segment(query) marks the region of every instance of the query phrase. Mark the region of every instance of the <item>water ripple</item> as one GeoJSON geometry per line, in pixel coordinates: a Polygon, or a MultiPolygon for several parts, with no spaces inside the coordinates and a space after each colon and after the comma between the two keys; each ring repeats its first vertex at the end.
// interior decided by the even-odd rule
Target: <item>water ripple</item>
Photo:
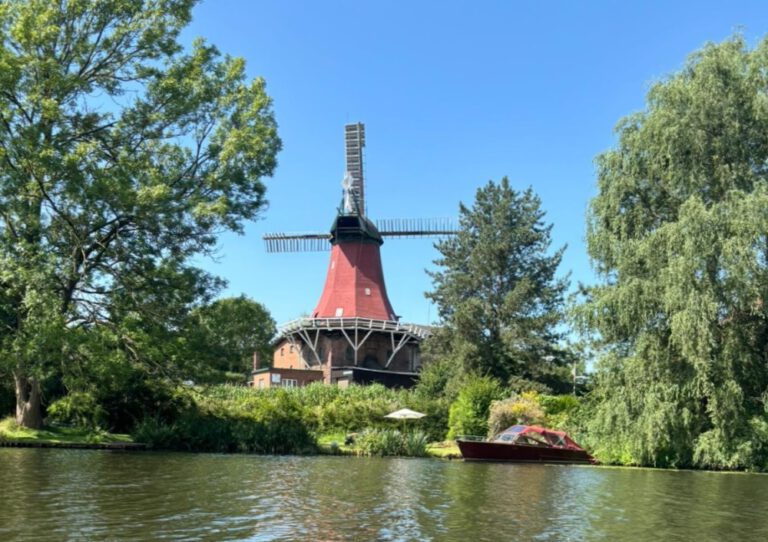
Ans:
{"type": "Polygon", "coordinates": [[[357,540],[415,541],[450,540],[702,540],[768,540],[768,480],[767,476],[530,465],[484,464],[405,459],[372,459],[341,457],[276,457],[11,449],[0,449],[0,540],[60,541],[65,540],[192,540],[196,541],[357,540]]]}

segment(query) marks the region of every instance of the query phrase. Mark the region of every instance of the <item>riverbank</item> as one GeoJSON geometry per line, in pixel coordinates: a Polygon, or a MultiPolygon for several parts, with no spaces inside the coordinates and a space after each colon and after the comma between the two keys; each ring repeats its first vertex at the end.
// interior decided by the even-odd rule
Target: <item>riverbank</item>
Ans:
{"type": "Polygon", "coordinates": [[[0,447],[53,448],[93,449],[138,451],[147,449],[147,444],[134,442],[130,435],[73,427],[51,426],[37,430],[19,426],[11,416],[0,421],[0,447]]]}
{"type": "MultiPolygon", "coordinates": [[[[12,417],[0,420],[0,447],[35,448],[56,448],[143,451],[151,448],[147,444],[134,441],[130,435],[105,432],[71,427],[51,426],[38,430],[20,427],[12,417]]],[[[354,440],[348,440],[348,434],[343,432],[331,432],[316,436],[317,445],[316,449],[317,455],[377,455],[360,448],[354,440]]],[[[461,457],[457,446],[452,440],[442,442],[425,442],[422,453],[416,454],[421,457],[428,457],[440,459],[457,459],[461,457]]],[[[406,456],[410,454],[381,454],[388,455],[406,456]]],[[[191,452],[206,451],[190,449],[191,452]]]]}

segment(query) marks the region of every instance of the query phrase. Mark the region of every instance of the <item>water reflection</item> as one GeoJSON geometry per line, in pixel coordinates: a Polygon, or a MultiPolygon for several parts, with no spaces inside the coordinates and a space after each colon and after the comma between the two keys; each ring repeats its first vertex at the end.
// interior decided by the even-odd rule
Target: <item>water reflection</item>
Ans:
{"type": "Polygon", "coordinates": [[[8,449],[0,449],[0,540],[367,540],[720,540],[768,540],[768,477],[759,475],[703,473],[534,465],[486,464],[406,459],[374,459],[335,457],[274,457],[8,449]]]}

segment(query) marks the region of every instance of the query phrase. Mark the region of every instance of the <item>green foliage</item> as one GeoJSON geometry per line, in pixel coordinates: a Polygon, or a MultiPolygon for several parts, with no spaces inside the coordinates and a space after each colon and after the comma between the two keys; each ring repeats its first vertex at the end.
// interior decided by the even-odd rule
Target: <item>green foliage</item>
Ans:
{"type": "Polygon", "coordinates": [[[281,143],[263,79],[248,81],[243,60],[221,55],[216,48],[197,39],[186,52],[177,41],[181,30],[189,23],[194,0],[141,0],[65,1],[29,0],[3,2],[0,11],[0,182],[0,362],[24,384],[20,389],[36,386],[43,379],[63,373],[73,358],[90,357],[95,346],[84,347],[84,334],[112,334],[109,344],[132,362],[160,368],[184,361],[178,342],[179,325],[191,308],[207,300],[219,283],[190,264],[194,255],[211,252],[221,230],[241,231],[243,222],[257,217],[265,205],[263,177],[272,175],[281,143]]]}
{"type": "Polygon", "coordinates": [[[507,386],[510,392],[520,394],[531,391],[541,394],[547,394],[552,392],[551,388],[545,384],[516,376],[511,376],[507,383],[507,386]]]}
{"type": "Polygon", "coordinates": [[[164,417],[147,417],[137,424],[133,434],[135,440],[148,443],[156,448],[197,451],[273,453],[302,453],[315,449],[314,435],[334,431],[339,433],[372,431],[383,439],[394,434],[397,445],[373,448],[364,453],[381,454],[380,449],[393,450],[392,455],[424,455],[427,440],[441,438],[446,432],[447,408],[443,402],[418,399],[410,391],[389,389],[379,385],[343,388],[314,384],[303,388],[270,388],[257,390],[240,386],[219,385],[206,388],[180,388],[177,393],[188,399],[187,407],[164,417]],[[405,406],[425,412],[426,418],[407,421],[408,433],[392,430],[398,422],[384,418],[385,414],[405,406]]]}
{"type": "Polygon", "coordinates": [[[548,427],[567,431],[575,437],[578,432],[578,426],[576,420],[582,407],[582,403],[580,399],[572,395],[539,395],[537,398],[538,403],[544,411],[546,415],[546,423],[548,427]]]}
{"type": "Polygon", "coordinates": [[[80,427],[71,427],[49,426],[42,429],[31,429],[17,424],[14,417],[0,419],[0,440],[38,442],[67,443],[77,444],[86,443],[121,443],[132,442],[127,434],[118,434],[108,433],[100,429],[91,429],[80,427]]]}
{"type": "Polygon", "coordinates": [[[468,372],[488,373],[504,381],[514,375],[537,381],[553,367],[563,363],[563,353],[557,345],[561,335],[556,328],[562,319],[563,296],[568,282],[555,276],[564,248],[548,254],[551,242],[551,226],[544,223],[540,200],[530,188],[522,192],[515,191],[505,177],[499,184],[491,182],[478,190],[472,208],[460,205],[460,229],[459,234],[436,244],[441,256],[435,263],[440,267],[439,271],[431,273],[434,289],[426,295],[436,303],[447,332],[438,339],[444,342],[442,355],[468,372]]]}
{"type": "Polygon", "coordinates": [[[455,402],[450,406],[449,415],[449,430],[447,438],[451,439],[464,435],[485,435],[488,431],[488,420],[489,412],[492,402],[503,397],[504,391],[498,380],[487,376],[482,377],[470,376],[461,390],[455,402]]]}
{"type": "Polygon", "coordinates": [[[360,455],[377,456],[399,456],[422,457],[427,455],[427,447],[428,439],[426,434],[422,432],[407,432],[403,433],[397,430],[387,429],[367,429],[357,436],[356,443],[356,449],[360,455]]]}
{"type": "Polygon", "coordinates": [[[528,392],[502,400],[498,400],[491,403],[490,412],[488,418],[488,429],[487,434],[489,438],[494,436],[511,426],[519,424],[526,425],[536,425],[545,423],[545,413],[539,402],[540,398],[536,392],[528,392]]]}
{"type": "Polygon", "coordinates": [[[15,393],[11,383],[10,379],[0,379],[0,418],[8,414],[12,413],[15,407],[15,393]]]}
{"type": "Polygon", "coordinates": [[[315,450],[315,441],[306,422],[306,411],[297,400],[283,389],[267,396],[263,395],[256,401],[241,402],[217,400],[203,395],[197,397],[194,408],[184,412],[172,422],[162,421],[156,418],[147,418],[138,425],[133,435],[136,441],[144,442],[156,448],[195,451],[281,454],[292,453],[307,453],[315,450]]]}
{"type": "Polygon", "coordinates": [[[188,357],[195,361],[189,372],[189,377],[201,382],[226,382],[243,383],[252,366],[252,357],[254,352],[258,353],[263,364],[271,359],[270,341],[276,332],[276,326],[267,309],[262,305],[244,296],[233,298],[220,299],[195,309],[191,313],[185,324],[183,335],[188,351],[188,357]]]}
{"type": "Polygon", "coordinates": [[[52,403],[47,409],[48,419],[52,422],[67,424],[89,429],[95,429],[104,428],[107,417],[106,411],[98,403],[92,394],[84,392],[73,392],[52,403]]]}
{"type": "Polygon", "coordinates": [[[619,122],[617,147],[597,157],[599,193],[589,206],[588,251],[604,283],[586,290],[586,302],[579,312],[582,327],[597,334],[603,348],[586,427],[600,459],[645,465],[720,468],[759,468],[765,464],[762,424],[768,377],[768,184],[768,105],[764,93],[768,80],[768,39],[750,51],[740,35],[720,44],[710,44],[691,56],[684,69],[657,83],[649,91],[646,109],[619,122]]]}
{"type": "Polygon", "coordinates": [[[340,387],[313,384],[305,387],[252,389],[240,386],[219,385],[205,388],[202,395],[211,404],[228,405],[227,408],[245,412],[255,408],[263,401],[271,401],[276,394],[286,394],[301,407],[303,423],[316,434],[360,432],[366,429],[390,429],[401,426],[401,422],[385,418],[386,414],[402,408],[409,408],[427,414],[424,418],[407,421],[407,429],[424,433],[432,440],[441,440],[447,431],[448,405],[443,399],[434,400],[418,397],[412,391],[388,389],[380,385],[340,387]]]}
{"type": "Polygon", "coordinates": [[[437,328],[434,333],[423,342],[421,350],[422,360],[422,366],[415,392],[417,396],[430,399],[445,398],[452,402],[457,397],[463,376],[463,368],[456,360],[452,358],[448,349],[450,342],[450,331],[444,328],[437,328]]]}

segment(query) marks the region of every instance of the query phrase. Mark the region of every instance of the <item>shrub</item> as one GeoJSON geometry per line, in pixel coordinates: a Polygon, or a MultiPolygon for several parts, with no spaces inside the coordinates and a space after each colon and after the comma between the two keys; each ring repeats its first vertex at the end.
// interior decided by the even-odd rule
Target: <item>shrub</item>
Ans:
{"type": "MultiPolygon", "coordinates": [[[[413,392],[419,397],[431,399],[442,398],[446,397],[455,400],[458,393],[457,384],[463,376],[460,363],[456,360],[444,355],[440,355],[431,359],[425,359],[419,375],[419,381],[413,392]]],[[[424,358],[429,358],[425,354],[424,358]]]]}
{"type": "Polygon", "coordinates": [[[428,440],[426,434],[422,432],[403,433],[397,430],[387,429],[367,429],[359,434],[356,440],[356,448],[359,454],[375,456],[405,456],[420,457],[426,455],[426,447],[428,440]]]}
{"type": "Polygon", "coordinates": [[[49,421],[72,425],[84,428],[91,429],[104,428],[107,418],[107,413],[92,394],[85,392],[72,392],[52,403],[47,410],[49,421]]]}
{"type": "Polygon", "coordinates": [[[452,439],[462,435],[485,435],[488,431],[488,415],[490,406],[493,401],[500,399],[503,395],[503,390],[497,379],[489,377],[470,376],[467,382],[461,390],[456,401],[451,405],[449,413],[449,427],[448,438],[452,439]]]}
{"type": "MultiPolygon", "coordinates": [[[[133,432],[137,423],[148,418],[157,418],[169,424],[187,411],[194,408],[194,393],[189,387],[181,386],[169,379],[160,379],[139,370],[130,370],[125,374],[115,377],[115,381],[102,381],[93,391],[99,403],[107,413],[107,425],[111,430],[119,432],[133,432]]],[[[116,373],[122,368],[116,367],[116,373]]]]}
{"type": "MultiPolygon", "coordinates": [[[[176,415],[151,416],[134,430],[135,439],[164,448],[207,451],[245,451],[291,453],[314,448],[314,435],[332,432],[360,432],[367,429],[394,429],[394,422],[384,417],[387,413],[406,407],[425,413],[425,418],[407,421],[407,428],[415,433],[421,432],[424,441],[442,439],[447,431],[448,405],[444,399],[431,399],[416,396],[412,391],[388,389],[380,385],[340,387],[315,384],[306,387],[254,389],[240,386],[220,385],[203,388],[179,388],[190,402],[189,406],[180,409],[176,415]]],[[[405,455],[419,455],[415,451],[405,455]]]]}
{"type": "Polygon", "coordinates": [[[401,455],[413,457],[422,457],[427,455],[426,450],[429,439],[425,433],[418,431],[414,432],[410,432],[403,435],[403,447],[401,455]]]}
{"type": "Polygon", "coordinates": [[[543,383],[523,378],[519,376],[514,375],[507,381],[507,386],[510,392],[517,394],[520,394],[532,391],[541,394],[551,394],[552,390],[550,387],[543,383]]]}
{"type": "Polygon", "coordinates": [[[520,424],[539,424],[545,422],[545,413],[538,402],[538,393],[530,391],[499,401],[493,401],[490,408],[490,414],[488,420],[488,436],[491,437],[513,425],[520,424]]]}
{"type": "Polygon", "coordinates": [[[194,451],[268,453],[272,454],[305,453],[315,450],[316,445],[310,429],[305,420],[306,412],[297,400],[284,390],[254,399],[254,394],[244,395],[244,401],[223,400],[220,393],[217,398],[203,395],[196,397],[195,406],[185,411],[173,421],[167,421],[157,418],[146,420],[138,425],[134,433],[135,440],[146,443],[155,448],[194,451]]]}
{"type": "Polygon", "coordinates": [[[537,398],[539,403],[546,413],[547,421],[550,427],[558,429],[562,429],[571,432],[574,428],[574,418],[576,414],[581,406],[581,401],[572,395],[542,395],[537,398]]]}

